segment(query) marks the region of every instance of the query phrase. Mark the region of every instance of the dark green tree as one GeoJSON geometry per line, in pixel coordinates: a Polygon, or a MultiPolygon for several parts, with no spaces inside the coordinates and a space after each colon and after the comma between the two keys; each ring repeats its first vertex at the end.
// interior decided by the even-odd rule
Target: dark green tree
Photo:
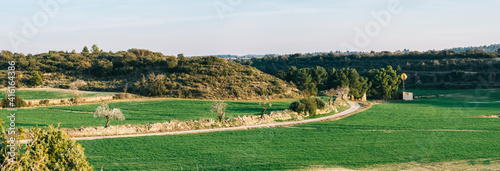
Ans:
{"type": "Polygon", "coordinates": [[[316,95],[318,91],[318,88],[316,86],[316,84],[315,84],[311,82],[311,83],[308,84],[306,89],[304,90],[309,97],[316,95]]]}
{"type": "Polygon", "coordinates": [[[340,70],[332,69],[330,70],[328,80],[328,87],[329,89],[333,88],[334,89],[338,87],[349,87],[349,78],[348,78],[346,73],[346,69],[345,68],[340,70]]]}
{"type": "Polygon", "coordinates": [[[95,43],[92,47],[92,53],[95,54],[99,55],[100,54],[100,50],[96,44],[95,43]]]}
{"type": "Polygon", "coordinates": [[[391,66],[387,66],[386,68],[378,69],[373,69],[369,71],[368,77],[370,81],[372,84],[372,88],[370,89],[370,93],[373,97],[383,99],[389,99],[396,95],[400,82],[399,77],[396,72],[397,71],[393,70],[391,66]]]}
{"type": "Polygon", "coordinates": [[[81,53],[85,55],[89,53],[90,53],[90,52],[87,46],[84,46],[84,47],[81,53]]]}
{"type": "Polygon", "coordinates": [[[166,58],[167,68],[171,69],[175,68],[178,64],[178,61],[176,57],[174,56],[169,56],[166,58]]]}
{"type": "Polygon", "coordinates": [[[29,81],[31,86],[38,86],[43,84],[43,81],[41,76],[39,72],[37,71],[36,71],[31,75],[33,76],[29,79],[31,80],[29,81]]]}
{"type": "Polygon", "coordinates": [[[290,67],[286,73],[285,80],[294,82],[294,79],[295,73],[297,70],[298,69],[294,66],[290,67]]]}
{"type": "Polygon", "coordinates": [[[366,92],[367,94],[367,92],[371,86],[371,84],[368,80],[368,78],[360,76],[355,69],[350,68],[352,69],[347,68],[349,69],[343,70],[345,71],[349,81],[349,87],[350,91],[349,92],[349,96],[351,96],[355,98],[355,99],[359,99],[363,97],[366,92]]]}
{"type": "Polygon", "coordinates": [[[294,72],[293,77],[294,77],[293,81],[297,86],[300,90],[306,90],[311,82],[312,80],[312,78],[309,72],[309,69],[307,68],[301,68],[303,69],[299,69],[294,72]]]}
{"type": "Polygon", "coordinates": [[[312,82],[316,84],[320,90],[325,90],[326,88],[326,84],[325,84],[328,77],[328,73],[327,72],[323,67],[318,66],[312,70],[312,75],[311,73],[312,81],[312,82]]]}

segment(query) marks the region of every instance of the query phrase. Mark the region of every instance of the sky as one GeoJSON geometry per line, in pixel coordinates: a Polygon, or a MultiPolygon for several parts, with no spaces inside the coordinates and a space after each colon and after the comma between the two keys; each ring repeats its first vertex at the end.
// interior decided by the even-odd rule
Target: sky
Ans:
{"type": "Polygon", "coordinates": [[[0,8],[0,35],[0,49],[27,54],[36,54],[52,50],[75,51],[80,52],[84,46],[90,47],[95,44],[105,51],[119,51],[134,48],[147,49],[169,55],[183,53],[187,56],[195,56],[229,54],[237,55],[256,54],[284,54],[341,51],[393,51],[406,49],[420,51],[468,46],[488,45],[500,43],[500,0],[326,0],[98,0],[34,0],[32,1],[2,1],[0,8]]]}

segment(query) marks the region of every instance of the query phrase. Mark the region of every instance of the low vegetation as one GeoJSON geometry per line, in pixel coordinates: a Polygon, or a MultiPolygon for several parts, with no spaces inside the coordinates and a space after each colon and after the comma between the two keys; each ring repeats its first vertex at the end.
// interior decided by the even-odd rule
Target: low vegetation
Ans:
{"type": "Polygon", "coordinates": [[[219,122],[221,122],[225,119],[227,103],[225,103],[222,101],[213,101],[211,107],[211,112],[216,113],[216,117],[217,116],[219,122]]]}
{"type": "Polygon", "coordinates": [[[27,105],[27,104],[24,100],[24,99],[16,95],[17,96],[8,97],[7,95],[1,102],[2,108],[9,108],[13,107],[17,108],[22,107],[26,107],[27,105]]]}
{"type": "Polygon", "coordinates": [[[1,170],[55,170],[59,171],[66,170],[74,170],[89,171],[93,170],[91,165],[86,161],[86,157],[84,153],[84,148],[74,140],[67,136],[65,132],[51,126],[41,128],[32,128],[33,135],[32,139],[28,144],[24,145],[18,146],[22,152],[16,159],[17,162],[13,163],[7,161],[6,151],[9,149],[5,144],[9,144],[6,139],[7,135],[2,126],[2,133],[1,135],[2,143],[0,151],[1,153],[0,160],[3,161],[1,170]]]}
{"type": "Polygon", "coordinates": [[[290,105],[290,109],[300,114],[302,114],[314,116],[317,114],[317,109],[322,110],[324,110],[326,106],[325,102],[322,100],[318,98],[304,98],[304,99],[294,102],[290,105]]]}

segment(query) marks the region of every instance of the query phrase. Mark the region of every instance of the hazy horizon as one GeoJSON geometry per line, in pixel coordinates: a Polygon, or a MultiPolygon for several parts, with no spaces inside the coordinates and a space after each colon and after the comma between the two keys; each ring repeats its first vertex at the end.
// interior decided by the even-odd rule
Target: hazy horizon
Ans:
{"type": "Polygon", "coordinates": [[[203,1],[188,0],[184,1],[131,0],[119,1],[70,1],[42,0],[35,3],[11,1],[5,2],[0,11],[5,22],[0,27],[3,38],[0,42],[1,49],[27,54],[43,53],[52,50],[75,51],[80,52],[84,46],[90,47],[95,44],[105,51],[117,51],[135,48],[147,49],[169,55],[182,53],[188,56],[198,56],[231,54],[240,56],[250,54],[262,55],[267,54],[283,54],[345,51],[346,47],[351,50],[372,51],[393,51],[407,49],[414,51],[438,50],[456,47],[481,46],[500,43],[500,23],[495,22],[500,14],[496,7],[500,6],[500,1],[488,0],[478,2],[461,0],[457,1],[445,0],[436,2],[431,0],[416,1],[410,0],[383,0],[371,1],[365,0],[332,2],[324,0],[302,1],[295,0],[257,1],[234,0],[230,1],[219,0],[203,1]]]}

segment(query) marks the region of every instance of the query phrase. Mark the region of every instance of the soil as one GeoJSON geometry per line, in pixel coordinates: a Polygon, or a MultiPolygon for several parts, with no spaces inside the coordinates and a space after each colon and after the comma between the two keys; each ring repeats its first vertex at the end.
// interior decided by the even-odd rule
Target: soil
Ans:
{"type": "Polygon", "coordinates": [[[484,118],[500,118],[500,115],[484,115],[480,116],[475,116],[473,117],[484,118]]]}

